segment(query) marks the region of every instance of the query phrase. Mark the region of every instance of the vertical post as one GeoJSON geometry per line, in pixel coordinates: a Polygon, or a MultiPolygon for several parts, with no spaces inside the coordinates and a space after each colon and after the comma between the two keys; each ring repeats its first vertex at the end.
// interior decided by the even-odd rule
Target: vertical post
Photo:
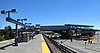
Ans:
{"type": "Polygon", "coordinates": [[[73,42],[73,37],[71,37],[71,42],[73,42]]]}
{"type": "Polygon", "coordinates": [[[21,19],[22,25],[23,23],[23,19],[21,19]]]}
{"type": "Polygon", "coordinates": [[[8,16],[10,19],[10,11],[8,11],[8,16]]]}
{"type": "Polygon", "coordinates": [[[86,44],[87,44],[85,40],[85,47],[86,49],[86,44]]]}
{"type": "Polygon", "coordinates": [[[16,31],[15,42],[15,46],[18,46],[18,24],[16,24],[16,31]]]}
{"type": "Polygon", "coordinates": [[[97,40],[99,44],[99,34],[97,34],[98,40],[97,40]]]}
{"type": "Polygon", "coordinates": [[[71,42],[73,42],[73,32],[72,30],[71,37],[71,42]]]}
{"type": "MultiPolygon", "coordinates": [[[[22,25],[23,23],[23,19],[21,19],[22,25]]],[[[24,28],[24,26],[21,27],[24,28]]]]}

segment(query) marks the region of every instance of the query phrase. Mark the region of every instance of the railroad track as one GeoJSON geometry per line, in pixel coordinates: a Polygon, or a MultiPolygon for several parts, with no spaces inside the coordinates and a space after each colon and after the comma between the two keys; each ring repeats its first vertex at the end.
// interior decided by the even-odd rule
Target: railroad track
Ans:
{"type": "Polygon", "coordinates": [[[71,49],[67,47],[66,47],[63,45],[57,42],[51,38],[48,37],[44,35],[45,36],[43,36],[51,52],[52,53],[76,53],[78,52],[74,51],[71,49]]]}

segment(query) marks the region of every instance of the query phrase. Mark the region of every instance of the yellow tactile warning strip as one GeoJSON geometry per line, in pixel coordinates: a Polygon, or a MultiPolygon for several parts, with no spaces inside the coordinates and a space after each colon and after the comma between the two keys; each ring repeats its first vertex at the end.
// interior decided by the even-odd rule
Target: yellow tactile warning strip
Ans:
{"type": "MultiPolygon", "coordinates": [[[[8,42],[9,40],[4,40],[6,41],[0,41],[0,43],[8,42]]],[[[11,39],[11,40],[15,40],[16,39],[11,39]]]]}
{"type": "Polygon", "coordinates": [[[44,39],[42,35],[41,34],[42,44],[42,53],[51,53],[44,39]]]}

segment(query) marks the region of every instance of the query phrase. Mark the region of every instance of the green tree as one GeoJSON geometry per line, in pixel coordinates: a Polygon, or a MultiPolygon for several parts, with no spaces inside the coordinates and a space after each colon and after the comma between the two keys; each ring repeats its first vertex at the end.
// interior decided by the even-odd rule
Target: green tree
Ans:
{"type": "Polygon", "coordinates": [[[10,39],[14,38],[14,33],[11,27],[12,26],[8,26],[6,27],[5,27],[4,31],[5,39],[10,39]]]}
{"type": "Polygon", "coordinates": [[[3,34],[2,30],[1,32],[0,30],[0,41],[1,41],[5,40],[3,34]]]}

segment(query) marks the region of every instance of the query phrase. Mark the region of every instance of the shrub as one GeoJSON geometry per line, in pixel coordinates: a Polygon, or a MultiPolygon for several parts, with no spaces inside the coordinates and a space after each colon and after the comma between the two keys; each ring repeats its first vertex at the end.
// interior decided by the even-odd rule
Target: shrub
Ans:
{"type": "Polygon", "coordinates": [[[1,41],[5,40],[3,36],[0,35],[0,41],[1,41]]]}

